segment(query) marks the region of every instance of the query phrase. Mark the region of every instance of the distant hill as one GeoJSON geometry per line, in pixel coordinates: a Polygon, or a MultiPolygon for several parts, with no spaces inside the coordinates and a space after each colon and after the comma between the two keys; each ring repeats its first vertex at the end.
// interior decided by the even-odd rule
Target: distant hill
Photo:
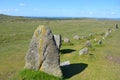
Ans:
{"type": "Polygon", "coordinates": [[[0,14],[0,22],[1,20],[12,19],[23,20],[24,21],[26,19],[40,19],[45,20],[43,19],[48,20],[72,20],[70,19],[75,20],[96,20],[94,19],[99,20],[120,20],[120,18],[94,18],[90,17],[92,18],[88,17],[46,17],[32,16],[14,16],[2,14],[0,14]]]}
{"type": "Polygon", "coordinates": [[[7,18],[24,18],[21,16],[13,16],[2,14],[0,14],[0,19],[7,18]]]}
{"type": "MultiPolygon", "coordinates": [[[[11,21],[9,22],[20,21],[24,21],[28,20],[28,18],[21,16],[13,16],[2,14],[0,14],[0,22],[11,21]]],[[[29,20],[30,20],[30,19],[29,18],[29,20]]]]}

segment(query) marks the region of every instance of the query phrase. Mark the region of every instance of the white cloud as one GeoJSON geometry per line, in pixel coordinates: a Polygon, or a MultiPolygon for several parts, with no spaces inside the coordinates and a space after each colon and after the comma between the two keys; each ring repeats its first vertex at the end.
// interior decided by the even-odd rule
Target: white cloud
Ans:
{"type": "Polygon", "coordinates": [[[89,12],[90,15],[94,14],[92,13],[94,12],[89,12]]]}
{"type": "Polygon", "coordinates": [[[114,15],[117,13],[113,12],[110,14],[114,15]]]}
{"type": "Polygon", "coordinates": [[[20,3],[19,6],[26,6],[26,4],[22,3],[20,3]]]}
{"type": "Polygon", "coordinates": [[[0,12],[15,12],[19,11],[19,9],[1,9],[0,12]]]}

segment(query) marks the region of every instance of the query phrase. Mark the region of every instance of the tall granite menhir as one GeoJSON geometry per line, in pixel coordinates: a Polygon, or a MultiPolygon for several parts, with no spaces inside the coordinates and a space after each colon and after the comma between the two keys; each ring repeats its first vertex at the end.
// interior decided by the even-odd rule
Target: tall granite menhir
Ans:
{"type": "Polygon", "coordinates": [[[32,38],[29,48],[29,49],[26,55],[25,60],[26,60],[25,69],[40,70],[44,72],[55,76],[60,77],[62,76],[62,72],[60,68],[60,60],[59,51],[56,44],[52,33],[50,29],[47,27],[43,25],[40,25],[35,31],[32,38]]]}

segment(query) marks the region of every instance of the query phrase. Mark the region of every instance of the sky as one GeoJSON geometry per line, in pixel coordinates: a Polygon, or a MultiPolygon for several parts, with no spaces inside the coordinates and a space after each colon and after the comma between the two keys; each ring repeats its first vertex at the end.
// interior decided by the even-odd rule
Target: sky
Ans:
{"type": "Polygon", "coordinates": [[[18,16],[29,16],[46,17],[89,17],[106,18],[120,18],[120,0],[0,0],[0,14],[4,14],[18,16]]]}

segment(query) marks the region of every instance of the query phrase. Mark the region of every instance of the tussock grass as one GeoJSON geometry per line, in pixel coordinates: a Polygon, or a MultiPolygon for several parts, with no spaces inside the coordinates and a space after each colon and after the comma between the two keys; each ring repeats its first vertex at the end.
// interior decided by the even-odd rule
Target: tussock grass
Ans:
{"type": "Polygon", "coordinates": [[[29,70],[25,69],[21,71],[19,75],[19,79],[18,78],[18,77],[15,79],[14,77],[15,80],[18,79],[16,80],[64,80],[62,78],[54,77],[56,76],[49,75],[43,72],[39,71],[29,70]]]}

